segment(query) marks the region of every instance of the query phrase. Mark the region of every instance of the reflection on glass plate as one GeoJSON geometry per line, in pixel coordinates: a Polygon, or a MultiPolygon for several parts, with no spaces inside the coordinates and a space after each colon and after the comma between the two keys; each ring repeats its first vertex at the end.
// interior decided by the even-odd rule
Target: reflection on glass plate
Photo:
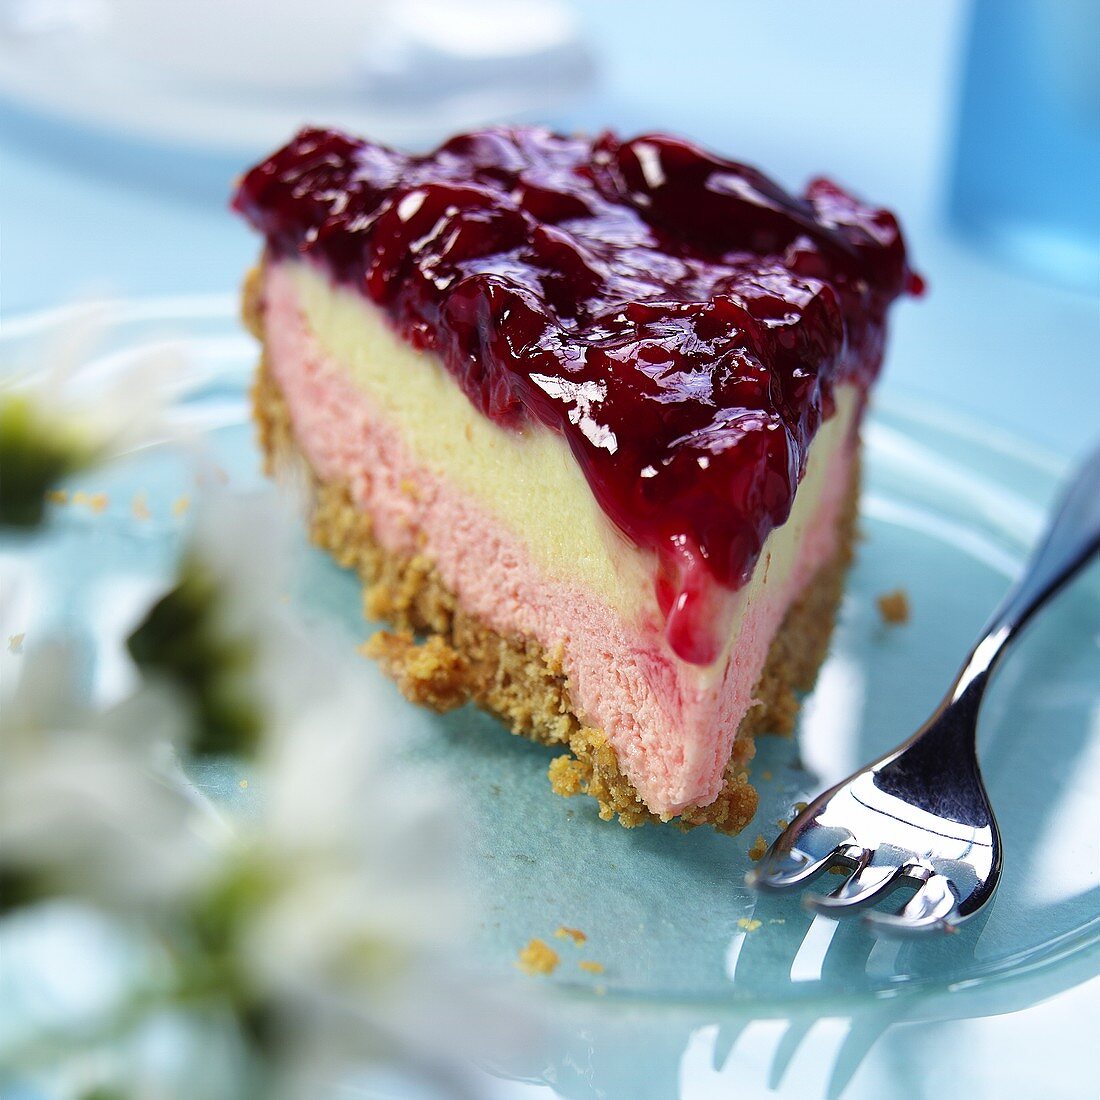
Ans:
{"type": "MultiPolygon", "coordinates": [[[[984,772],[1004,832],[1005,866],[1001,889],[988,911],[956,936],[927,942],[876,941],[858,926],[809,917],[794,898],[760,899],[742,884],[757,833],[771,841],[795,806],[902,739],[926,715],[1035,538],[1061,471],[1058,463],[984,430],[886,392],[867,428],[861,543],[829,659],[802,716],[798,739],[762,737],[753,771],[762,796],[757,818],[739,838],[650,827],[629,831],[598,821],[590,803],[553,797],[545,777],[551,751],[506,734],[496,722],[469,708],[441,718],[408,706],[370,665],[363,665],[384,714],[408,733],[404,768],[433,766],[449,780],[469,827],[467,860],[481,905],[471,955],[489,973],[514,977],[516,951],[534,935],[550,939],[561,924],[586,932],[584,951],[561,943],[562,964],[546,983],[558,994],[567,1033],[552,1064],[497,1068],[526,1080],[550,1080],[566,1096],[622,1095],[639,1080],[673,1082],[697,1060],[721,1069],[744,1029],[773,1019],[790,1021],[771,1064],[779,1078],[816,1020],[842,1018],[846,1029],[834,1045],[831,1095],[852,1074],[870,1043],[896,1018],[947,1018],[1007,1011],[1096,974],[1100,925],[1100,840],[1094,826],[1100,798],[1100,572],[1094,567],[1041,616],[1002,669],[987,701],[980,738],[984,772]],[[900,586],[908,591],[913,619],[899,628],[881,624],[874,597],[900,586]],[[624,1029],[650,1053],[600,1066],[595,1052],[611,1050],[624,1029]],[[602,974],[580,969],[581,958],[602,963],[602,974]]],[[[96,690],[113,695],[129,676],[116,641],[172,561],[184,524],[170,503],[194,488],[190,467],[174,452],[154,446],[91,479],[111,500],[103,516],[62,510],[41,546],[8,545],[2,559],[6,575],[19,575],[18,604],[4,606],[4,629],[77,632],[96,644],[96,690]],[[136,520],[129,502],[143,492],[152,518],[136,520]]],[[[89,369],[107,371],[150,342],[174,338],[192,360],[191,384],[176,405],[178,420],[202,435],[235,488],[262,485],[244,395],[256,349],[237,329],[232,302],[220,298],[118,305],[109,312],[109,348],[89,369]]],[[[356,644],[366,636],[356,581],[301,540],[295,602],[303,617],[326,622],[356,644]]],[[[64,316],[63,312],[5,326],[4,361],[24,359],[64,316]]],[[[234,813],[261,795],[215,769],[194,776],[198,785],[234,813]]]]}

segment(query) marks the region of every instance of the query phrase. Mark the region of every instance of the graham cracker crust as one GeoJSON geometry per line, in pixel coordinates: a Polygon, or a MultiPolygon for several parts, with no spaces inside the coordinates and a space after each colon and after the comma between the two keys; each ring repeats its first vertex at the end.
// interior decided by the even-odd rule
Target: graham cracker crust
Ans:
{"type": "MultiPolygon", "coordinates": [[[[568,750],[550,763],[549,777],[553,790],[564,797],[584,793],[596,799],[602,820],[616,818],[626,827],[670,818],[652,813],[619,769],[614,751],[602,732],[582,725],[574,714],[560,650],[549,652],[531,638],[503,636],[463,610],[425,555],[392,555],[373,539],[369,517],[356,508],[345,485],[322,482],[312,474],[295,444],[288,410],[263,357],[251,395],[266,472],[273,475],[286,464],[307,470],[314,488],[309,530],[314,543],[330,552],[338,564],[356,571],[364,586],[364,615],[393,627],[376,633],[362,648],[392,677],[408,700],[442,713],[471,701],[499,717],[514,733],[568,750]]],[[[757,702],[739,726],[721,792],[711,804],[686,808],[675,821],[685,829],[707,824],[724,833],[737,833],[752,819],[759,799],[744,770],[755,751],[755,735],[760,732],[790,733],[800,705],[796,692],[810,690],[827,650],[853,545],[859,482],[857,467],[843,509],[837,551],[789,611],[774,641],[754,693],[757,702]]],[[[263,341],[258,282],[254,271],[245,284],[244,315],[247,326],[263,341]]]]}

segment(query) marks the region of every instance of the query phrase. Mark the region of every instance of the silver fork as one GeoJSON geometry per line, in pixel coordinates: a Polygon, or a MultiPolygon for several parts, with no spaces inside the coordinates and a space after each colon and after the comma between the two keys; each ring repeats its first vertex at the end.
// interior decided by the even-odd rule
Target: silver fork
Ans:
{"type": "Polygon", "coordinates": [[[999,830],[981,778],[976,751],[976,727],[981,702],[994,666],[1034,613],[1100,550],[1100,452],[1098,448],[1083,462],[1068,485],[1056,515],[1025,570],[993,614],[940,705],[916,734],[892,751],[818,797],[795,818],[746,877],[750,886],[772,891],[795,889],[829,867],[846,868],[852,873],[830,894],[808,894],[804,902],[816,911],[835,916],[875,902],[901,882],[917,886],[917,891],[898,912],[867,911],[863,919],[876,931],[899,935],[953,930],[989,902],[999,881],[1002,860],[999,830]]]}

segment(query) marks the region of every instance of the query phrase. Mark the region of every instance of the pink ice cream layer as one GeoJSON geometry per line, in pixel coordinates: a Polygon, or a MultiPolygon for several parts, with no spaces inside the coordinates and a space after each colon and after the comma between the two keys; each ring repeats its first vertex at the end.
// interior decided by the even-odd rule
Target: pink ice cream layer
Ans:
{"type": "Polygon", "coordinates": [[[300,308],[294,284],[278,264],[268,264],[264,292],[264,326],[269,367],[285,399],[298,445],[320,480],[347,483],[355,504],[371,517],[374,538],[391,554],[425,554],[464,608],[501,635],[532,637],[549,652],[561,647],[572,705],[583,724],[602,730],[616,754],[620,768],[651,811],[666,817],[715,801],[739,724],[754,701],[753,691],[785,612],[836,547],[836,522],[848,486],[855,439],[836,449],[821,497],[782,593],[769,588],[769,599],[747,601],[736,646],[724,657],[725,672],[686,664],[670,650],[658,610],[633,623],[585,588],[547,575],[509,526],[443,475],[416,461],[399,432],[315,339],[300,308]]]}

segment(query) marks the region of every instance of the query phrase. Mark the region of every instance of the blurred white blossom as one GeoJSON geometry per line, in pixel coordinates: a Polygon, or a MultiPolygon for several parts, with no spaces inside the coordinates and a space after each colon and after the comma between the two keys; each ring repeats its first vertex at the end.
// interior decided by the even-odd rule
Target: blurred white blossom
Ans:
{"type": "MultiPolygon", "coordinates": [[[[0,774],[0,887],[9,887],[7,909],[44,896],[77,897],[155,936],[169,971],[154,986],[150,1007],[132,1023],[135,1036],[157,1015],[193,1023],[176,1027],[180,1034],[201,1034],[220,1021],[241,1042],[250,1085],[228,1083],[219,1096],[321,1097],[354,1068],[380,1061],[398,1064],[447,1095],[470,1096],[462,1060],[492,1013],[513,1014],[480,998],[453,964],[465,907],[456,876],[455,817],[437,784],[418,772],[415,783],[396,780],[394,736],[382,726],[353,647],[302,628],[281,599],[289,577],[287,521],[262,500],[219,493],[200,506],[177,586],[156,604],[130,644],[144,673],[138,692],[108,712],[96,713],[81,699],[73,656],[63,644],[28,649],[19,685],[2,712],[4,767],[0,774]],[[253,811],[230,817],[203,800],[185,780],[189,753],[245,753],[253,811]]],[[[107,1079],[118,1097],[172,1095],[144,1073],[142,1080],[107,1079]]]]}
{"type": "Polygon", "coordinates": [[[149,442],[167,431],[166,407],[181,386],[185,374],[181,357],[166,346],[131,355],[121,364],[116,357],[98,363],[90,354],[97,345],[104,325],[104,307],[90,306],[73,311],[73,320],[50,345],[43,344],[36,362],[22,365],[5,364],[0,374],[0,466],[3,470],[4,491],[0,499],[0,526],[34,527],[41,521],[45,494],[63,478],[149,442]]]}
{"type": "Polygon", "coordinates": [[[21,895],[65,893],[117,910],[169,902],[200,880],[211,859],[191,825],[196,808],[156,766],[157,751],[183,735],[182,715],[167,694],[146,688],[109,712],[94,713],[80,697],[75,650],[60,642],[32,649],[13,693],[2,701],[0,723],[0,872],[4,877],[0,908],[9,908],[21,895]]]}

